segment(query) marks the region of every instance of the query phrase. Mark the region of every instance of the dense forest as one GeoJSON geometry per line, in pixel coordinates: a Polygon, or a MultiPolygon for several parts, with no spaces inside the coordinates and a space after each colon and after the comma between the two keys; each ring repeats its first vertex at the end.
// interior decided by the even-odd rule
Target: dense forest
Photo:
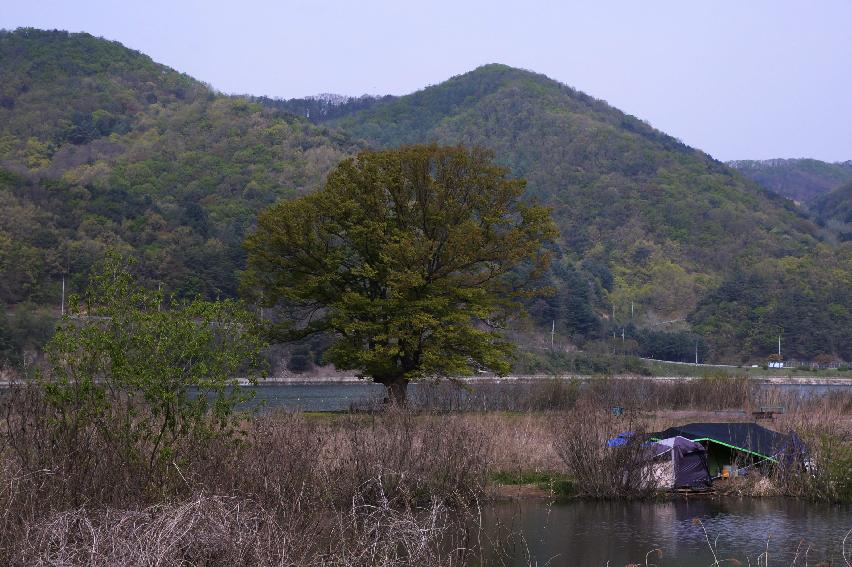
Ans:
{"type": "Polygon", "coordinates": [[[809,205],[809,209],[816,218],[818,223],[829,228],[845,241],[852,241],[852,182],[814,199],[809,205]]]}
{"type": "Polygon", "coordinates": [[[342,133],[316,127],[307,121],[244,98],[220,96],[205,85],[154,62],[142,54],[90,35],[28,30],[0,33],[0,194],[4,214],[0,223],[0,300],[8,307],[0,329],[8,353],[43,342],[57,316],[63,275],[70,292],[82,290],[91,265],[109,248],[137,256],[140,275],[148,286],[160,286],[177,295],[234,296],[237,291],[237,272],[245,260],[241,242],[260,211],[274,201],[312,189],[332,166],[359,148],[342,133]]]}
{"type": "Polygon", "coordinates": [[[729,165],[760,184],[767,189],[795,201],[799,207],[810,215],[819,226],[829,228],[828,235],[837,237],[844,242],[852,239],[852,160],[844,162],[830,163],[812,159],[775,159],[759,161],[745,160],[728,162],[729,165]]]}
{"type": "Polygon", "coordinates": [[[740,160],[728,162],[728,165],[738,170],[747,177],[757,182],[771,191],[800,203],[806,204],[852,181],[852,160],[838,163],[830,163],[813,159],[772,159],[770,160],[740,160]]]}
{"type": "Polygon", "coordinates": [[[363,148],[426,142],[485,146],[515,175],[528,179],[528,197],[551,206],[561,233],[549,278],[555,293],[530,304],[529,334],[556,323],[559,336],[582,348],[605,349],[612,336],[623,332],[633,353],[688,361],[700,341],[702,360],[755,361],[770,353],[779,333],[784,335],[789,355],[808,359],[820,355],[852,360],[852,243],[844,243],[838,222],[814,223],[788,200],[769,192],[736,171],[604,103],[543,76],[492,64],[405,97],[316,97],[294,100],[228,96],[118,44],[88,35],[25,29],[0,33],[0,198],[5,213],[0,221],[0,299],[6,307],[0,319],[0,351],[13,360],[44,341],[56,319],[63,277],[69,293],[83,288],[91,266],[110,248],[136,256],[143,283],[183,296],[234,297],[244,260],[242,243],[260,211],[273,202],[309,191],[343,158],[363,148]]]}
{"type": "MultiPolygon", "coordinates": [[[[551,275],[557,294],[534,305],[532,311],[541,322],[552,319],[579,344],[633,329],[639,354],[652,354],[649,345],[663,340],[674,346],[665,357],[690,361],[694,343],[682,331],[697,330],[710,345],[715,360],[737,361],[769,354],[779,334],[787,336],[788,356],[808,358],[821,354],[851,358],[850,315],[843,306],[852,304],[849,253],[828,243],[835,235],[816,226],[791,202],[755,184],[727,166],[599,100],[537,74],[500,65],[489,65],[407,96],[372,99],[370,103],[339,101],[333,113],[311,113],[314,122],[333,125],[378,146],[433,141],[490,147],[502,163],[529,180],[529,194],[552,207],[561,230],[560,257],[551,275]],[[735,292],[745,274],[761,284],[757,295],[735,292]],[[808,301],[800,305],[798,293],[807,295],[808,301]]],[[[304,102],[289,101],[295,107],[304,102]]]]}

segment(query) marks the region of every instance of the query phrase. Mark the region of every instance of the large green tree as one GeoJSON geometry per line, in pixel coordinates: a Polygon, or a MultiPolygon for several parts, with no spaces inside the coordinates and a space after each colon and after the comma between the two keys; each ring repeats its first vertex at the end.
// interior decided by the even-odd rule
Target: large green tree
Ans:
{"type": "Polygon", "coordinates": [[[507,373],[512,346],[500,333],[508,318],[520,313],[519,297],[537,292],[529,283],[546,267],[549,255],[542,245],[556,236],[548,209],[521,201],[525,181],[510,178],[507,169],[494,165],[488,151],[431,145],[361,153],[332,170],[323,189],[295,200],[280,202],[260,215],[256,232],[247,239],[248,261],[243,283],[245,290],[267,306],[277,306],[278,328],[283,339],[297,339],[316,333],[328,333],[333,339],[325,357],[339,369],[356,370],[363,377],[385,385],[392,401],[404,403],[408,382],[425,377],[459,377],[484,369],[501,374],[507,373]]]}

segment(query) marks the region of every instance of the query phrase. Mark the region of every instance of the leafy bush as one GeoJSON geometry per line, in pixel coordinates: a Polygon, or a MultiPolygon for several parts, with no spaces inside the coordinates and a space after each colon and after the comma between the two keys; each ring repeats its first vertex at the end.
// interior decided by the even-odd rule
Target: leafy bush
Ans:
{"type": "Polygon", "coordinates": [[[165,302],[161,294],[148,291],[134,283],[128,264],[112,255],[94,277],[82,298],[72,297],[68,313],[47,347],[47,364],[39,380],[42,391],[19,393],[32,412],[15,416],[14,427],[19,429],[20,439],[13,439],[20,452],[30,455],[23,461],[50,459],[52,451],[88,454],[83,463],[68,462],[70,467],[81,467],[73,476],[85,473],[87,466],[98,467],[98,460],[88,450],[111,454],[114,462],[137,478],[127,480],[150,490],[165,486],[169,475],[179,474],[195,443],[218,437],[231,437],[235,431],[234,407],[246,397],[237,387],[238,374],[253,379],[262,345],[253,316],[233,300],[214,303],[198,300],[165,302]]]}

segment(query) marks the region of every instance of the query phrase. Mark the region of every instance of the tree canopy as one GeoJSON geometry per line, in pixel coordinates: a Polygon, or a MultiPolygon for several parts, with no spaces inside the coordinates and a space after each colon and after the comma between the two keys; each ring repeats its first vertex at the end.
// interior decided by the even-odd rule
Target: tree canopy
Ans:
{"type": "Polygon", "coordinates": [[[320,191],[291,201],[280,202],[260,215],[257,230],[246,241],[248,258],[243,287],[266,305],[280,307],[280,330],[285,338],[300,338],[317,332],[334,336],[325,358],[341,369],[356,370],[363,376],[385,385],[394,401],[404,401],[407,382],[426,377],[455,377],[486,369],[502,374],[508,372],[511,345],[499,333],[508,318],[520,311],[519,297],[537,293],[528,285],[547,265],[549,256],[543,245],[557,235],[547,208],[522,202],[525,181],[509,177],[507,169],[494,165],[488,151],[431,145],[363,153],[338,165],[320,191]]]}

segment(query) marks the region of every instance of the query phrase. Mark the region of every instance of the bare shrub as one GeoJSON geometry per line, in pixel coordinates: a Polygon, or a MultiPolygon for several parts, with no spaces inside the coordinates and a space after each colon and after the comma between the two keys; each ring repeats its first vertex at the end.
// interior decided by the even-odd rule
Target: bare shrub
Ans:
{"type": "Polygon", "coordinates": [[[246,421],[238,442],[222,439],[200,448],[199,454],[193,456],[187,469],[183,471],[187,484],[194,490],[200,489],[217,494],[238,494],[280,514],[294,513],[307,504],[328,500],[328,493],[336,489],[324,470],[324,455],[330,436],[328,424],[309,419],[298,413],[277,412],[246,421]]]}
{"type": "Polygon", "coordinates": [[[326,556],[318,558],[320,564],[334,566],[384,566],[409,565],[442,566],[468,565],[468,560],[481,551],[474,548],[476,541],[472,535],[482,529],[476,516],[465,514],[459,515],[457,510],[452,510],[436,499],[421,507],[398,506],[385,499],[381,499],[377,504],[367,504],[357,500],[343,515],[338,515],[336,528],[332,535],[335,539],[335,544],[326,556]]]}
{"type": "Polygon", "coordinates": [[[4,463],[4,484],[16,488],[8,494],[7,522],[15,521],[16,514],[23,519],[50,511],[86,505],[128,503],[137,501],[145,491],[146,472],[135,463],[122,458],[122,452],[113,444],[105,443],[105,438],[91,425],[71,418],[64,420],[58,419],[55,408],[47,403],[38,386],[14,384],[4,394],[2,403],[3,425],[0,450],[4,463]]]}
{"type": "Polygon", "coordinates": [[[83,411],[68,411],[49,402],[38,383],[15,383],[4,392],[0,409],[2,416],[2,429],[0,437],[0,452],[10,468],[20,470],[20,478],[26,479],[28,491],[48,508],[141,504],[153,502],[164,497],[186,495],[189,485],[183,471],[194,457],[205,459],[216,442],[229,443],[231,439],[203,434],[187,434],[172,444],[174,452],[171,458],[151,465],[147,460],[135,458],[133,452],[127,450],[129,440],[120,433],[128,420],[145,419],[149,409],[128,399],[124,400],[120,411],[94,416],[83,411]]]}
{"type": "Polygon", "coordinates": [[[614,416],[610,411],[591,404],[579,405],[573,412],[561,415],[554,423],[554,449],[564,464],[566,471],[575,482],[575,490],[579,495],[595,498],[641,498],[653,494],[657,488],[656,481],[649,467],[645,467],[645,453],[643,447],[645,428],[642,422],[631,416],[614,416]],[[623,432],[633,433],[624,445],[609,448],[606,441],[623,432]]]}
{"type": "Polygon", "coordinates": [[[279,564],[269,560],[276,556],[297,555],[289,547],[292,541],[263,512],[253,509],[250,504],[233,498],[211,497],[199,497],[179,504],[163,504],[137,511],[108,508],[94,513],[82,508],[61,512],[26,526],[26,535],[12,556],[10,563],[20,565],[87,565],[98,566],[180,564],[213,565],[246,565],[255,562],[279,564]]]}
{"type": "Polygon", "coordinates": [[[360,487],[381,487],[382,492],[390,499],[417,503],[434,496],[444,501],[460,503],[475,500],[483,492],[487,478],[488,461],[493,440],[491,433],[480,423],[473,423],[458,415],[434,416],[416,414],[407,409],[394,408],[383,414],[366,417],[350,416],[343,420],[332,439],[333,462],[329,473],[337,485],[337,492],[347,496],[360,493],[360,487]]]}
{"type": "MultiPolygon", "coordinates": [[[[160,504],[145,509],[145,502],[169,502],[167,494],[146,492],[141,485],[136,492],[107,498],[94,498],[102,485],[127,473],[83,466],[79,474],[101,471],[103,477],[86,486],[71,478],[80,492],[81,506],[65,495],[68,481],[56,474],[57,460],[74,460],[71,452],[43,447],[22,457],[6,446],[2,454],[0,501],[5,511],[0,538],[0,557],[13,555],[24,564],[86,564],[103,565],[144,564],[152,558],[170,563],[172,559],[206,565],[244,564],[413,565],[451,565],[456,560],[437,544],[447,535],[460,549],[471,519],[467,509],[478,501],[485,487],[493,436],[483,424],[457,416],[419,415],[397,409],[385,415],[354,415],[329,421],[312,419],[296,414],[278,414],[247,421],[239,443],[221,439],[196,446],[187,464],[173,463],[177,480],[171,493],[182,505],[160,504]],[[308,539],[310,550],[281,542],[308,539]],[[156,540],[163,549],[149,549],[148,540],[156,540]]],[[[97,447],[91,446],[92,455],[82,455],[84,463],[98,461],[97,447]]]]}
{"type": "Polygon", "coordinates": [[[553,435],[554,418],[550,415],[523,413],[525,414],[495,414],[473,415],[468,419],[480,421],[487,429],[494,439],[489,468],[492,473],[497,472],[515,474],[531,472],[552,472],[562,469],[562,461],[554,450],[553,435]]]}

